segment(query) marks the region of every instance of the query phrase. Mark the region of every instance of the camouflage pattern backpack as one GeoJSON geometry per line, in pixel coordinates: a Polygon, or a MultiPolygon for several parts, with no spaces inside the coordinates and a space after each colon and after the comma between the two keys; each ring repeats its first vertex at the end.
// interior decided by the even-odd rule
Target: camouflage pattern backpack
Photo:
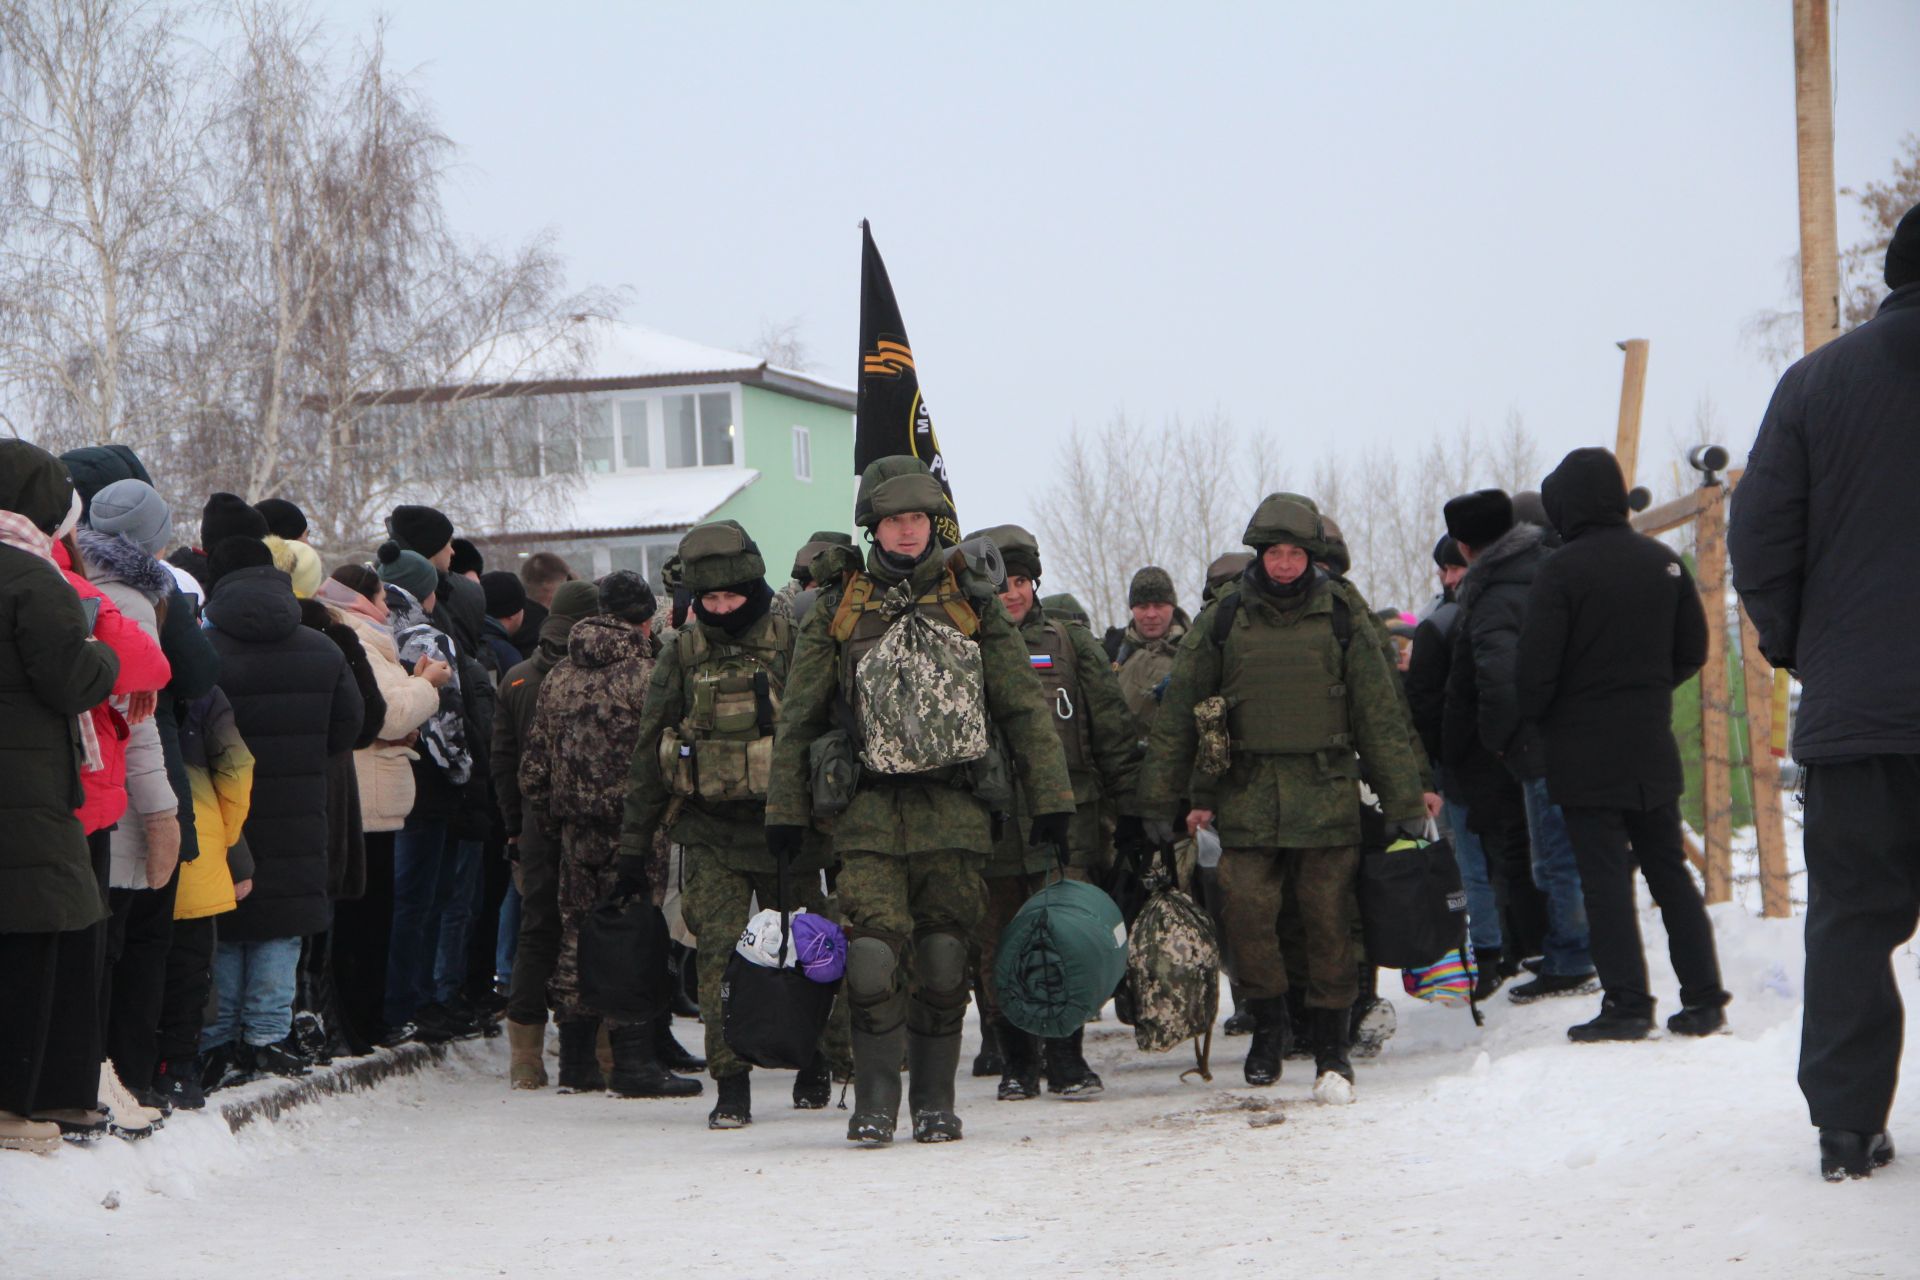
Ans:
{"type": "Polygon", "coordinates": [[[1181,1079],[1194,1072],[1207,1082],[1212,1080],[1209,1063],[1213,1027],[1218,1011],[1221,955],[1212,918],[1174,884],[1165,869],[1157,869],[1146,878],[1152,892],[1134,922],[1128,944],[1128,979],[1133,992],[1136,1043],[1145,1052],[1164,1052],[1189,1039],[1193,1041],[1197,1066],[1181,1073],[1181,1079]]]}
{"type": "Polygon", "coordinates": [[[880,774],[911,774],[978,761],[989,749],[983,660],[978,643],[952,625],[928,616],[902,587],[888,593],[882,607],[893,618],[883,636],[861,656],[854,671],[855,699],[864,739],[864,766],[880,774]]]}

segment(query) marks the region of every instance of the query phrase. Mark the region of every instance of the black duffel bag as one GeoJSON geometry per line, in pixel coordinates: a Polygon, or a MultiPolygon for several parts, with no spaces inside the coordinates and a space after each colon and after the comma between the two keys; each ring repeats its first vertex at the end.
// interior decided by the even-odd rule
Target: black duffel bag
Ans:
{"type": "Polygon", "coordinates": [[[1367,963],[1402,970],[1429,966],[1465,941],[1467,924],[1466,899],[1450,840],[1420,841],[1402,838],[1384,849],[1369,849],[1363,852],[1359,891],[1367,963]]]}
{"type": "Polygon", "coordinates": [[[761,1068],[797,1070],[808,1066],[816,1055],[819,1037],[827,1022],[840,982],[820,983],[808,978],[797,965],[785,965],[792,951],[788,860],[781,858],[777,888],[782,921],[781,968],[754,963],[736,949],[729,957],[721,989],[723,1040],[744,1061],[761,1068]]]}
{"type": "Polygon", "coordinates": [[[672,976],[667,963],[670,935],[662,913],[645,894],[605,899],[589,912],[580,926],[578,956],[582,1005],[596,1013],[628,1021],[646,1021],[669,1011],[673,993],[672,976]]]}

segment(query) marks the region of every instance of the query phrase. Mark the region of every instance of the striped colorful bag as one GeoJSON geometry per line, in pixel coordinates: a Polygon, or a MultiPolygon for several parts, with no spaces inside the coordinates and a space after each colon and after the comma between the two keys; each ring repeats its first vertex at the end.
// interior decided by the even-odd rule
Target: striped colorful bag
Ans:
{"type": "Polygon", "coordinates": [[[1419,968],[1403,970],[1403,985],[1408,994],[1427,1001],[1446,1004],[1469,1003],[1477,980],[1477,964],[1469,943],[1449,951],[1433,964],[1419,968]]]}

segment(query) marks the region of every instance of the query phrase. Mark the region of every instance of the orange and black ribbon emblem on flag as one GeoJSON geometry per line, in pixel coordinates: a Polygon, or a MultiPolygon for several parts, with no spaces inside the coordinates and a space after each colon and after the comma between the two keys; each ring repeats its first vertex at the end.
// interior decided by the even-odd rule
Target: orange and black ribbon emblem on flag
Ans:
{"type": "Polygon", "coordinates": [[[875,349],[863,354],[862,375],[897,378],[915,369],[911,349],[903,342],[882,338],[877,341],[875,349]]]}

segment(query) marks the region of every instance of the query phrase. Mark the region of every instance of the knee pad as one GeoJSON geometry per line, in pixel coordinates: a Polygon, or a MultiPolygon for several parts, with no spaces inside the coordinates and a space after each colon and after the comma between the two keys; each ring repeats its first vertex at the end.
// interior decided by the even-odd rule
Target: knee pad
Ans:
{"type": "Polygon", "coordinates": [[[967,987],[969,949],[966,939],[958,935],[944,932],[922,936],[915,942],[915,966],[918,985],[924,997],[935,1004],[958,998],[964,1004],[967,987]]]}
{"type": "Polygon", "coordinates": [[[857,936],[849,942],[845,975],[849,999],[856,1004],[877,1004],[893,994],[898,985],[898,960],[893,946],[881,938],[870,936],[857,936]]]}

